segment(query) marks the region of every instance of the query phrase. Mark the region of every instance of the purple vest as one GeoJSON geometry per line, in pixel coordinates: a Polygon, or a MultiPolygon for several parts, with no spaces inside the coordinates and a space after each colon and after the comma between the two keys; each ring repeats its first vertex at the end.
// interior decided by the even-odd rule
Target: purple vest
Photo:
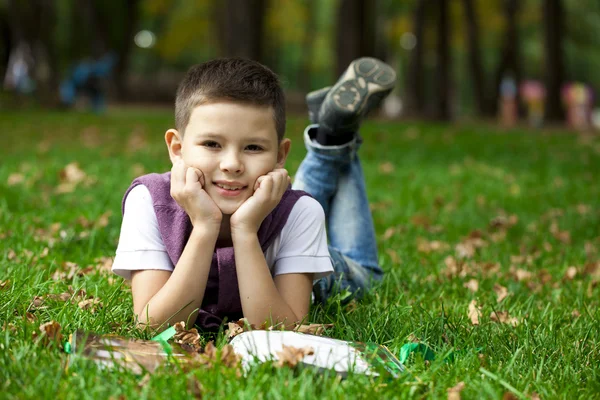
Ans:
{"type": "MultiPolygon", "coordinates": [[[[214,251],[206,289],[196,324],[206,330],[217,330],[223,321],[226,316],[231,321],[235,321],[243,317],[236,270],[233,247],[222,247],[209,250],[214,251]]],[[[136,186],[141,184],[147,187],[151,195],[158,222],[159,230],[171,262],[176,266],[192,231],[192,224],[187,214],[170,195],[170,172],[160,174],[153,173],[136,178],[126,192],[123,199],[122,208],[123,213],[126,196],[136,186]]],[[[289,215],[297,200],[308,193],[296,190],[287,189],[280,202],[262,223],[258,232],[258,237],[261,247],[264,253],[277,237],[286,223],[289,215]]]]}

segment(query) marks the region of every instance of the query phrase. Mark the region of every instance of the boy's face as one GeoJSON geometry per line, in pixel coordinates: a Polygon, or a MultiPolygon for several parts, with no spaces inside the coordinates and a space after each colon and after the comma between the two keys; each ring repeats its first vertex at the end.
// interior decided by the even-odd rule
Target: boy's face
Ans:
{"type": "Polygon", "coordinates": [[[198,106],[193,110],[183,136],[175,130],[167,130],[166,139],[172,162],[182,158],[186,165],[200,169],[205,175],[205,190],[225,215],[231,215],[253,194],[256,181],[259,177],[284,166],[290,147],[290,139],[285,139],[278,143],[272,108],[225,101],[219,101],[198,106]]]}

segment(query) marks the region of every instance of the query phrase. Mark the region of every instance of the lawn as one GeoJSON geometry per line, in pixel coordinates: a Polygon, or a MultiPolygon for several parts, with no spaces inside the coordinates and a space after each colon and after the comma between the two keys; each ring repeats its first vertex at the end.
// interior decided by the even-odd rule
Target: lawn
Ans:
{"type": "MultiPolygon", "coordinates": [[[[187,371],[168,366],[145,378],[126,371],[104,370],[82,360],[67,367],[67,356],[55,344],[45,345],[38,326],[49,321],[59,322],[65,335],[77,329],[147,338],[153,334],[134,329],[130,288],[122,279],[105,272],[119,240],[121,195],[136,175],[170,168],[162,136],[173,120],[170,112],[162,110],[111,111],[107,116],[67,113],[24,112],[0,114],[3,142],[0,155],[0,398],[191,398],[199,389],[206,398],[443,398],[456,395],[465,398],[600,398],[600,200],[600,137],[560,131],[503,130],[483,125],[450,126],[425,123],[366,122],[362,133],[365,140],[361,152],[379,243],[381,264],[386,272],[384,283],[359,303],[341,307],[339,300],[311,309],[310,322],[335,324],[326,334],[336,338],[380,343],[396,354],[404,344],[414,341],[426,343],[437,356],[429,362],[417,353],[406,362],[408,373],[396,380],[352,375],[344,380],[308,369],[297,370],[261,365],[239,379],[235,370],[222,365],[187,371]]],[[[288,122],[288,133],[294,143],[288,165],[292,176],[305,153],[300,134],[307,120],[297,117],[288,122]]],[[[216,344],[223,346],[226,339],[220,334],[216,344]]]]}

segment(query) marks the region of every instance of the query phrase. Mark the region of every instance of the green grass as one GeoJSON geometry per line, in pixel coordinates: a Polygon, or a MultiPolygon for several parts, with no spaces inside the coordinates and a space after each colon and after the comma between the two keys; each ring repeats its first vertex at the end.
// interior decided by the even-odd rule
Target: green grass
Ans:
{"type": "MultiPolygon", "coordinates": [[[[385,282],[353,309],[342,308],[337,301],[311,311],[310,321],[336,324],[327,334],[338,339],[380,342],[396,353],[411,339],[427,343],[439,357],[427,363],[418,354],[405,364],[411,373],[392,382],[355,375],[343,380],[310,370],[297,371],[260,366],[241,379],[224,366],[188,372],[166,368],[151,376],[148,384],[138,385],[141,378],[125,371],[103,370],[81,361],[66,368],[66,354],[31,338],[41,324],[55,319],[67,334],[77,329],[147,338],[151,335],[134,329],[130,288],[120,278],[95,272],[56,281],[51,277],[69,261],[84,268],[100,257],[113,257],[119,235],[121,195],[138,172],[167,171],[169,163],[162,137],[173,119],[169,111],[113,111],[102,117],[84,114],[30,112],[0,114],[3,143],[0,152],[0,281],[11,281],[0,292],[0,398],[163,398],[187,396],[189,376],[198,377],[206,397],[227,396],[234,398],[446,398],[448,389],[464,381],[463,398],[500,398],[507,392],[528,396],[537,393],[542,398],[600,398],[600,325],[599,320],[600,274],[591,263],[600,261],[600,139],[567,132],[504,131],[486,126],[452,126],[418,123],[367,122],[362,133],[365,139],[361,154],[380,245],[380,260],[386,272],[385,282]],[[101,300],[103,307],[94,313],[79,308],[76,301],[47,300],[40,309],[31,309],[33,297],[68,291],[69,285],[101,300]],[[460,263],[455,247],[474,231],[486,242],[455,275],[450,273],[444,259],[451,256],[460,263]],[[75,161],[91,180],[80,183],[72,193],[56,193],[62,168],[75,161]],[[493,229],[489,222],[499,215],[517,215],[515,226],[493,229]],[[490,320],[492,311],[506,311],[519,322],[516,326],[490,320]],[[470,302],[475,299],[481,307],[480,325],[473,325],[467,313],[470,302]],[[441,251],[419,252],[419,241],[438,241],[441,251]],[[507,288],[510,295],[498,304],[493,287],[497,284],[507,288]],[[463,285],[474,278],[480,286],[475,294],[463,285]],[[517,268],[532,272],[532,278],[518,280],[517,268]],[[24,181],[10,185],[9,177],[19,172],[24,181]],[[569,266],[577,267],[573,279],[564,276],[569,266]],[[444,361],[442,356],[456,350],[454,361],[444,361]],[[88,226],[107,212],[109,220],[88,226]],[[498,262],[498,271],[485,269],[498,262]]],[[[293,146],[288,168],[293,175],[305,153],[300,135],[306,120],[296,117],[287,124],[293,146]]]]}

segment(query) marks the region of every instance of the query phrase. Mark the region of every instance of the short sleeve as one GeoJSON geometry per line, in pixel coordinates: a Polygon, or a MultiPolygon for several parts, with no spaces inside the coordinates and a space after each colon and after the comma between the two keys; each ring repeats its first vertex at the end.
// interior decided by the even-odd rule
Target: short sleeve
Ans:
{"type": "Polygon", "coordinates": [[[305,195],[297,201],[289,215],[288,220],[280,235],[280,242],[278,251],[275,257],[275,262],[273,270],[273,276],[292,273],[313,273],[315,281],[334,272],[328,249],[324,210],[314,198],[305,195]]]}
{"type": "Polygon", "coordinates": [[[173,271],[174,267],[168,255],[158,227],[158,221],[154,209],[150,193],[146,186],[138,185],[129,192],[125,201],[124,212],[118,246],[112,268],[113,272],[126,279],[131,279],[131,271],[152,269],[157,270],[173,271]]]}

